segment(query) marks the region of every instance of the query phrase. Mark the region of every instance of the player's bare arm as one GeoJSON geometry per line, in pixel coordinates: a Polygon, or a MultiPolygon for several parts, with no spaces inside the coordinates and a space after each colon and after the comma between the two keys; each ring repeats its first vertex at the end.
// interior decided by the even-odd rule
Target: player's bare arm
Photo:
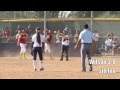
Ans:
{"type": "Polygon", "coordinates": [[[81,39],[78,39],[78,40],[74,48],[76,49],[79,43],[81,43],[81,39]]]}

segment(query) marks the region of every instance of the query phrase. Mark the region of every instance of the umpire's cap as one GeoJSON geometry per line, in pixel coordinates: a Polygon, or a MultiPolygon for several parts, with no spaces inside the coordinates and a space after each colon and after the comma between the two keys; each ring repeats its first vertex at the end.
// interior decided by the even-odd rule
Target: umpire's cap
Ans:
{"type": "Polygon", "coordinates": [[[88,29],[89,25],[88,27],[88,24],[85,24],[84,27],[86,29],[88,29]]]}

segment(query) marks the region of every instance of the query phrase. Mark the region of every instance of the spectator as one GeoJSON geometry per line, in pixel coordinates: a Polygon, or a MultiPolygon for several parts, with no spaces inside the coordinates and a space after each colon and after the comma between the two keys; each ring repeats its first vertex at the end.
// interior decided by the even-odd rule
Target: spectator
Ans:
{"type": "Polygon", "coordinates": [[[67,24],[64,30],[63,29],[63,34],[66,35],[66,34],[71,35],[72,34],[71,29],[67,24]]]}
{"type": "Polygon", "coordinates": [[[10,30],[9,32],[8,28],[6,28],[3,30],[3,34],[5,38],[8,38],[10,35],[10,30]]]}
{"type": "Polygon", "coordinates": [[[3,34],[0,30],[0,39],[3,35],[3,34]]]}
{"type": "Polygon", "coordinates": [[[34,32],[33,31],[35,30],[32,30],[30,23],[26,29],[26,34],[27,32],[28,36],[31,36],[34,32]]]}
{"type": "Polygon", "coordinates": [[[107,34],[107,38],[113,38],[114,36],[114,34],[112,32],[108,32],[107,34]]]}
{"type": "Polygon", "coordinates": [[[17,27],[17,30],[23,30],[23,29],[19,24],[17,27]]]}
{"type": "Polygon", "coordinates": [[[112,38],[110,37],[106,39],[105,44],[105,51],[107,52],[111,52],[112,50],[112,38]]]}
{"type": "Polygon", "coordinates": [[[112,55],[114,55],[115,54],[115,50],[119,47],[119,43],[117,37],[114,37],[112,43],[112,55]]]}
{"type": "Polygon", "coordinates": [[[15,33],[18,33],[18,31],[22,31],[23,29],[19,24],[17,27],[17,31],[16,29],[15,33]]]}
{"type": "Polygon", "coordinates": [[[61,34],[60,36],[60,31],[59,29],[56,35],[56,41],[57,39],[56,43],[60,43],[62,38],[61,34]]]}
{"type": "Polygon", "coordinates": [[[2,32],[0,30],[0,44],[1,42],[2,36],[2,32]]]}
{"type": "Polygon", "coordinates": [[[74,41],[72,42],[77,43],[77,41],[79,37],[79,31],[76,31],[75,35],[74,36],[74,41]]]}
{"type": "Polygon", "coordinates": [[[56,36],[56,44],[57,42],[56,46],[57,44],[56,50],[57,48],[57,51],[61,52],[61,48],[60,48],[62,44],[62,35],[64,34],[60,33],[60,30],[58,30],[56,36]]]}
{"type": "Polygon", "coordinates": [[[15,40],[16,44],[18,40],[21,33],[20,29],[16,35],[15,40]]]}
{"type": "Polygon", "coordinates": [[[94,30],[93,34],[95,42],[94,41],[94,45],[93,54],[97,54],[97,50],[99,47],[98,48],[99,42],[99,32],[98,34],[97,30],[94,30]]]}

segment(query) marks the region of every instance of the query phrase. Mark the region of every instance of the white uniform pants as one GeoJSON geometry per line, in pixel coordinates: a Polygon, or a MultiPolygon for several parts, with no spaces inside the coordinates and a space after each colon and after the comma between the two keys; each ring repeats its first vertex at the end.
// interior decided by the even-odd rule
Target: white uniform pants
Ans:
{"type": "Polygon", "coordinates": [[[46,52],[51,53],[51,49],[49,44],[47,43],[45,43],[45,53],[48,53],[46,52]]]}
{"type": "Polygon", "coordinates": [[[20,43],[21,51],[21,53],[25,53],[26,51],[26,44],[22,43],[20,43]]]}

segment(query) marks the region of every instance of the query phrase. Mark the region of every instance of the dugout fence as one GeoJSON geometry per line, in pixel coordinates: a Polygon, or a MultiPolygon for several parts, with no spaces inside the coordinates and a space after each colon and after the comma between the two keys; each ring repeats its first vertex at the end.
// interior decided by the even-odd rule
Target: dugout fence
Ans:
{"type": "MultiPolygon", "coordinates": [[[[5,27],[7,26],[10,31],[10,36],[9,38],[5,38],[1,36],[0,39],[0,50],[6,51],[6,47],[8,51],[12,51],[9,49],[13,48],[17,48],[15,49],[16,51],[14,52],[19,52],[18,47],[17,47],[15,42],[14,41],[15,36],[17,32],[16,31],[19,24],[22,28],[27,28],[28,25],[31,25],[31,28],[34,32],[35,27],[40,26],[44,34],[44,19],[16,19],[12,20],[0,20],[0,31],[2,32],[5,27]],[[12,48],[11,46],[12,44],[12,48]]],[[[82,31],[83,29],[83,25],[86,23],[90,25],[91,27],[91,18],[47,18],[46,21],[46,27],[54,32],[55,31],[60,30],[61,34],[66,25],[69,25],[72,31],[72,38],[74,35],[76,30],[77,31],[82,31]]],[[[98,31],[100,35],[100,41],[99,46],[100,48],[103,44],[104,46],[104,40],[105,42],[107,32],[113,32],[118,38],[120,41],[120,18],[93,18],[93,25],[92,29],[98,31]]],[[[57,44],[56,43],[56,33],[53,33],[53,39],[55,48],[53,48],[53,51],[56,52],[56,50],[61,51],[59,50],[61,49],[56,47],[61,47],[57,44]]],[[[73,53],[71,53],[71,56],[79,56],[79,49],[77,50],[73,53]]],[[[71,42],[71,51],[73,51],[74,44],[73,37],[70,42],[71,42]]],[[[30,46],[30,41],[28,44],[28,51],[30,46]]],[[[60,54],[56,53],[57,56],[60,54]]],[[[31,39],[31,37],[28,38],[31,39]]]]}

